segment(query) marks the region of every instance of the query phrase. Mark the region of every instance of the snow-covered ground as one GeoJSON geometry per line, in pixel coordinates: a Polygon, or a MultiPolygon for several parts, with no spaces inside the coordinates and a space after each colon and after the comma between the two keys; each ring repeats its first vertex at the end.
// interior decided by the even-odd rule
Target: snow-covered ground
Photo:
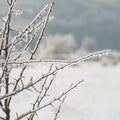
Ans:
{"type": "Polygon", "coordinates": [[[116,66],[111,66],[105,67],[98,64],[93,63],[95,64],[88,63],[90,64],[84,64],[78,67],[73,67],[65,70],[60,73],[59,78],[61,78],[58,84],[56,84],[60,87],[62,87],[66,85],[69,81],[73,81],[82,79],[86,80],[81,84],[81,86],[75,89],[69,96],[66,101],[62,111],[61,116],[60,115],[61,120],[119,120],[120,118],[120,72],[120,65],[116,66]]]}
{"type": "MultiPolygon", "coordinates": [[[[54,83],[52,90],[52,94],[58,96],[63,90],[68,88],[71,83],[75,83],[77,81],[84,79],[84,81],[80,86],[76,88],[68,95],[66,100],[61,110],[58,120],[120,120],[120,65],[114,66],[102,66],[101,64],[97,63],[83,63],[85,64],[81,64],[78,66],[72,66],[60,71],[57,76],[54,83]]],[[[18,111],[22,113],[23,112],[27,110],[30,106],[27,104],[29,100],[34,100],[35,95],[30,95],[29,92],[25,92],[22,98],[19,95],[17,99],[13,99],[13,102],[11,107],[14,111],[12,112],[16,112],[18,111]]],[[[43,110],[39,112],[38,116],[38,120],[52,120],[53,116],[55,112],[55,108],[48,108],[45,110],[43,110]]],[[[29,77],[33,74],[37,78],[40,74],[41,67],[43,71],[45,70],[45,66],[35,66],[37,67],[32,67],[28,69],[26,73],[27,77],[29,77]]],[[[12,115],[12,118],[14,118],[14,115],[12,115]]]]}

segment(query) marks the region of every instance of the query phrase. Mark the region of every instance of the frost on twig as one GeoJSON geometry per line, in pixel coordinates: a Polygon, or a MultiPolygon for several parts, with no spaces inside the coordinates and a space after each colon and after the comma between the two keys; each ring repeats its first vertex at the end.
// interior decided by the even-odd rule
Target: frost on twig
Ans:
{"type": "Polygon", "coordinates": [[[112,51],[110,50],[102,50],[104,51],[100,51],[89,54],[85,56],[79,58],[75,60],[66,60],[56,59],[58,60],[52,59],[44,59],[46,60],[40,59],[30,60],[24,61],[26,60],[21,61],[17,61],[13,62],[12,61],[7,63],[9,64],[7,65],[15,65],[20,66],[22,61],[22,64],[27,64],[27,63],[31,64],[38,63],[54,63],[67,64],[65,65],[69,64],[67,65],[71,64],[69,65],[73,64],[71,65],[75,64],[79,64],[80,62],[87,61],[93,58],[97,57],[108,56],[108,54],[112,51]]]}

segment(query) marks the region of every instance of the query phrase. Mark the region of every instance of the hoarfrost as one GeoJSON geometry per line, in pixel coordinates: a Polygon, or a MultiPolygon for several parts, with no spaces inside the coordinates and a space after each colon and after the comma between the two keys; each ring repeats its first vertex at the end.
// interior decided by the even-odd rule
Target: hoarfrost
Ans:
{"type": "Polygon", "coordinates": [[[14,15],[15,13],[16,17],[18,15],[22,15],[24,13],[20,10],[14,10],[12,11],[14,15]]]}

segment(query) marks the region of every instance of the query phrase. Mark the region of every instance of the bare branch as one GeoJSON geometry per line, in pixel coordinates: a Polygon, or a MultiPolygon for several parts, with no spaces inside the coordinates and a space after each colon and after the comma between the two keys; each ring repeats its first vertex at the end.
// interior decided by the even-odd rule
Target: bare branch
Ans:
{"type": "Polygon", "coordinates": [[[11,26],[12,16],[14,15],[18,15],[22,14],[22,10],[15,10],[15,5],[17,0],[6,0],[6,2],[8,6],[8,11],[6,16],[2,18],[3,27],[0,30],[0,64],[1,68],[0,81],[0,107],[5,117],[1,116],[0,117],[1,120],[10,120],[12,111],[11,107],[11,102],[15,96],[19,95],[19,93],[24,93],[25,90],[29,90],[36,93],[35,100],[32,104],[32,108],[25,112],[21,114],[19,114],[16,110],[16,120],[19,120],[27,117],[28,120],[33,120],[35,116],[36,117],[38,112],[42,109],[53,106],[57,101],[59,101],[59,105],[55,114],[54,119],[54,120],[58,120],[57,119],[67,95],[69,93],[75,88],[78,87],[83,80],[80,81],[76,83],[74,83],[66,90],[62,92],[58,96],[53,98],[49,92],[50,92],[57,73],[61,70],[67,67],[72,65],[82,63],[80,62],[86,61],[98,56],[105,55],[110,52],[110,50],[106,50],[92,53],[74,60],[63,60],[43,59],[39,59],[35,58],[35,54],[36,54],[39,47],[40,43],[43,38],[46,29],[49,21],[53,18],[51,15],[52,10],[55,2],[52,0],[52,2],[44,7],[33,19],[28,25],[24,27],[22,31],[21,31],[13,26],[11,26]],[[29,80],[24,79],[22,78],[27,78],[24,74],[29,66],[30,65],[36,63],[49,63],[48,71],[44,73],[44,71],[41,75],[40,77],[36,79],[31,75],[29,80]],[[18,76],[14,78],[10,75],[14,74],[10,71],[12,71],[14,67],[20,67],[20,70],[18,76]],[[11,38],[11,34],[13,31],[18,33],[18,35],[16,36],[12,36],[11,38]],[[24,57],[26,54],[26,52],[30,52],[26,60],[24,57]],[[36,42],[34,47],[33,45],[32,47],[33,49],[30,48],[33,42],[36,42]],[[22,43],[21,49],[17,46],[21,44],[22,43]],[[50,99],[50,101],[46,103],[46,99],[50,99]],[[54,63],[58,63],[57,65],[54,63]],[[40,85],[39,87],[37,86],[40,85]]]}
{"type": "Polygon", "coordinates": [[[15,120],[19,120],[30,114],[34,113],[42,109],[52,105],[53,103],[59,100],[64,96],[75,88],[83,82],[83,80],[80,81],[74,85],[73,84],[70,88],[60,95],[52,100],[48,103],[42,106],[35,109],[36,110],[31,110],[18,116],[15,120]]]}
{"type": "MultiPolygon", "coordinates": [[[[16,90],[18,85],[20,81],[23,81],[21,79],[24,72],[27,67],[28,66],[24,66],[22,70],[18,79],[17,79],[13,89],[14,92],[16,90]]],[[[8,105],[9,105],[12,98],[12,95],[9,99],[8,105]]]]}
{"type": "Polygon", "coordinates": [[[66,94],[63,99],[62,99],[60,104],[55,114],[54,120],[57,120],[58,116],[59,113],[60,115],[61,107],[62,107],[64,102],[65,102],[66,96],[68,94],[66,94]]]}
{"type": "Polygon", "coordinates": [[[0,117],[1,120],[6,120],[2,117],[0,117]]]}
{"type": "Polygon", "coordinates": [[[18,42],[21,41],[21,38],[22,40],[25,35],[26,31],[27,31],[33,28],[33,27],[37,21],[47,10],[49,6],[50,5],[47,5],[41,10],[40,11],[36,16],[35,18],[34,16],[34,18],[30,24],[26,26],[24,30],[17,36],[13,39],[13,41],[8,45],[11,46],[12,44],[12,46],[18,42]],[[19,39],[20,39],[20,40],[19,41],[19,39]]]}
{"type": "Polygon", "coordinates": [[[47,26],[47,25],[50,15],[51,14],[54,3],[54,0],[51,4],[47,15],[46,18],[45,22],[40,35],[36,44],[36,47],[35,45],[33,52],[32,50],[31,60],[36,52],[36,50],[37,50],[41,40],[43,37],[45,30],[45,29],[47,26]]]}
{"type": "Polygon", "coordinates": [[[28,84],[24,86],[24,88],[17,89],[17,90],[10,93],[4,95],[0,97],[0,100],[4,99],[11,96],[15,95],[20,92],[26,89],[27,89],[32,86],[36,84],[42,80],[43,79],[51,75],[53,75],[60,70],[65,68],[69,66],[74,64],[78,64],[79,62],[87,60],[97,56],[106,54],[106,53],[110,51],[99,51],[101,52],[96,52],[88,55],[76,60],[68,62],[68,63],[59,67],[58,67],[52,71],[50,73],[46,74],[39,79],[35,81],[34,80],[31,84],[31,82],[28,84]]]}
{"type": "Polygon", "coordinates": [[[100,51],[88,54],[88,55],[78,58],[80,59],[72,60],[56,60],[52,59],[40,60],[42,59],[38,60],[32,60],[17,62],[10,62],[7,64],[18,64],[18,65],[22,63],[22,64],[29,63],[64,63],[69,64],[67,63],[74,64],[79,64],[81,62],[89,60],[96,57],[105,55],[111,52],[111,50],[102,50],[104,51],[100,51]]]}
{"type": "MultiPolygon", "coordinates": [[[[54,79],[54,76],[50,81],[47,87],[46,84],[45,86],[47,78],[43,84],[42,89],[37,98],[34,104],[33,105],[33,109],[31,110],[34,110],[40,106],[42,101],[43,101],[43,100],[47,95],[48,91],[49,91],[54,79]],[[43,96],[40,96],[41,92],[43,92],[42,95],[43,96]],[[43,85],[45,89],[44,91],[43,89],[43,85]]],[[[29,120],[33,120],[34,116],[36,113],[35,111],[33,114],[32,113],[28,119],[29,120]]]]}

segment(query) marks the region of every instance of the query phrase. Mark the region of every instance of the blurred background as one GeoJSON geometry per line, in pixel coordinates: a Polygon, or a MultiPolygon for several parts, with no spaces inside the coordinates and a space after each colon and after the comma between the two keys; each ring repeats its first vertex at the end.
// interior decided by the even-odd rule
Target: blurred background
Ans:
{"type": "MultiPolygon", "coordinates": [[[[89,52],[93,52],[99,50],[107,49],[111,49],[112,51],[111,55],[108,58],[112,60],[115,59],[114,61],[115,65],[120,60],[120,56],[119,52],[120,48],[120,17],[119,13],[120,9],[120,1],[118,0],[56,0],[53,12],[52,13],[55,17],[55,19],[49,23],[48,27],[44,36],[44,40],[42,40],[41,46],[39,51],[39,55],[44,58],[60,58],[64,59],[68,58],[73,59],[89,53],[89,52]],[[40,53],[44,48],[44,52],[40,53]]],[[[29,0],[17,0],[16,10],[17,9],[23,11],[23,14],[15,18],[14,23],[15,27],[19,29],[23,29],[24,26],[28,24],[45,5],[51,1],[49,0],[29,0]]],[[[1,0],[0,5],[0,17],[4,17],[6,12],[7,12],[7,6],[4,0],[1,0]]]]}

